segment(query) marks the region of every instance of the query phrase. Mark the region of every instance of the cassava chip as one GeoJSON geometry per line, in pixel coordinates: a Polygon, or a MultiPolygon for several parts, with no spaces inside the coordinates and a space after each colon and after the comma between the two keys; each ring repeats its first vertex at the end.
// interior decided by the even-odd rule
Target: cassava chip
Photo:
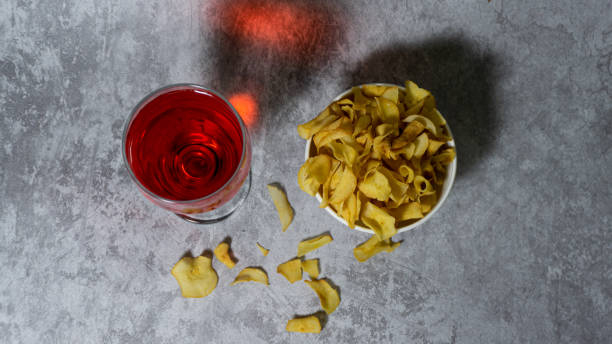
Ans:
{"type": "Polygon", "coordinates": [[[309,315],[311,316],[300,317],[289,320],[286,326],[286,331],[290,332],[309,333],[321,333],[321,324],[319,318],[313,315],[309,315]]]}
{"type": "Polygon", "coordinates": [[[355,189],[357,184],[357,180],[354,174],[351,169],[347,165],[344,169],[342,176],[334,190],[331,195],[329,202],[333,204],[338,204],[342,202],[349,197],[353,193],[355,189]]]}
{"type": "Polygon", "coordinates": [[[307,284],[315,291],[319,298],[323,309],[327,314],[332,314],[338,306],[340,302],[340,298],[337,290],[332,287],[325,279],[316,280],[306,281],[304,282],[307,284]]]}
{"type": "Polygon", "coordinates": [[[298,258],[296,258],[281,264],[277,268],[277,273],[282,275],[291,283],[295,282],[302,279],[302,261],[298,258]]]}
{"type": "Polygon", "coordinates": [[[235,263],[230,255],[229,248],[229,244],[226,242],[222,242],[213,251],[216,258],[224,264],[229,268],[232,269],[235,265],[235,263]]]}
{"type": "Polygon", "coordinates": [[[370,239],[354,248],[354,256],[359,262],[363,262],[369,259],[375,255],[381,252],[391,252],[395,250],[400,244],[400,242],[392,242],[391,239],[383,240],[379,240],[377,236],[373,235],[370,239]]]}
{"type": "Polygon", "coordinates": [[[301,241],[298,245],[297,257],[301,257],[308,253],[317,249],[333,241],[331,235],[326,233],[313,238],[301,241]]]}
{"type": "Polygon", "coordinates": [[[365,195],[370,198],[385,202],[388,200],[391,193],[391,187],[387,178],[380,172],[380,171],[376,170],[367,176],[363,181],[358,184],[358,189],[365,195]]]}
{"type": "Polygon", "coordinates": [[[282,227],[282,231],[284,232],[292,222],[294,215],[293,209],[290,204],[284,191],[278,186],[274,184],[269,184],[267,187],[270,195],[277,210],[280,220],[282,227]]]}
{"type": "Polygon", "coordinates": [[[309,139],[324,127],[329,124],[335,121],[338,117],[334,115],[330,114],[329,108],[328,110],[327,108],[323,111],[316,117],[310,121],[304,124],[298,125],[298,134],[304,139],[309,139]]]}
{"type": "Polygon", "coordinates": [[[397,222],[401,221],[424,218],[422,211],[421,206],[418,202],[409,202],[411,203],[406,203],[391,211],[391,213],[395,218],[397,222]]]}
{"type": "Polygon", "coordinates": [[[171,271],[171,273],[177,281],[181,290],[183,297],[190,298],[199,298],[207,296],[215,289],[218,282],[218,277],[216,271],[213,269],[211,257],[200,256],[195,258],[189,257],[183,257],[175,264],[171,271]]]}
{"type": "Polygon", "coordinates": [[[311,279],[315,279],[318,278],[320,272],[319,269],[319,259],[310,259],[308,260],[304,260],[301,262],[303,271],[304,271],[308,274],[311,279]]]}
{"type": "Polygon", "coordinates": [[[235,285],[239,283],[253,281],[251,282],[256,282],[264,284],[269,285],[267,273],[263,269],[256,267],[248,267],[239,272],[239,273],[231,284],[231,285],[235,285]]]}
{"type": "Polygon", "coordinates": [[[298,173],[298,184],[301,189],[312,196],[314,196],[319,190],[320,185],[326,181],[330,172],[332,162],[332,158],[325,154],[321,154],[310,158],[303,164],[298,173]]]}
{"type": "Polygon", "coordinates": [[[258,243],[256,243],[256,244],[258,248],[261,252],[263,256],[267,256],[269,253],[269,249],[264,248],[263,246],[258,243]]]}
{"type": "Polygon", "coordinates": [[[367,202],[361,214],[361,219],[369,228],[373,230],[380,240],[385,240],[396,234],[397,231],[395,227],[395,218],[382,209],[376,206],[370,202],[367,202]]]}

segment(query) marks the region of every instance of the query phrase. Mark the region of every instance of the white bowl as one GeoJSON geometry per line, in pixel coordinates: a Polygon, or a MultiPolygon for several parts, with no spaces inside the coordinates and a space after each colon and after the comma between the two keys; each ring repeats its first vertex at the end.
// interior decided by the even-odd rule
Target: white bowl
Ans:
{"type": "MultiPolygon", "coordinates": [[[[422,218],[415,222],[397,229],[399,233],[407,231],[415,228],[429,220],[441,207],[447,198],[453,185],[456,176],[457,162],[457,156],[456,156],[448,167],[444,183],[442,189],[441,197],[431,211],[422,218]]],[[[349,225],[347,223],[342,217],[338,216],[332,208],[328,206],[325,208],[330,215],[340,222],[347,226],[349,225]]],[[[446,127],[451,138],[451,141],[447,142],[448,146],[452,147],[456,150],[454,138],[447,122],[446,127]]],[[[305,153],[305,161],[310,157],[311,139],[306,142],[305,153]]],[[[348,95],[353,89],[348,89],[329,102],[332,103],[348,95]]],[[[356,230],[369,233],[374,234],[373,230],[358,225],[354,225],[356,230]]],[[[405,91],[405,87],[387,83],[370,83],[369,85],[396,86],[405,91]]],[[[315,196],[320,203],[323,200],[318,192],[315,196]]],[[[364,85],[359,85],[360,87],[364,85]]]]}

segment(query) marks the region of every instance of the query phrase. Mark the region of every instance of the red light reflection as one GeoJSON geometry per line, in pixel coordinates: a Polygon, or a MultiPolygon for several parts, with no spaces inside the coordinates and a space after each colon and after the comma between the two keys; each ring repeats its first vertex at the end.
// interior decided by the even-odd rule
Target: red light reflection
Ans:
{"type": "Polygon", "coordinates": [[[313,58],[312,54],[321,54],[326,47],[326,41],[329,37],[329,25],[334,22],[329,16],[328,12],[316,6],[291,2],[265,0],[243,1],[222,1],[216,10],[217,27],[234,39],[242,44],[253,47],[268,48],[282,55],[298,58],[303,57],[313,58]]]}
{"type": "Polygon", "coordinates": [[[255,123],[258,116],[258,107],[257,102],[254,96],[249,93],[238,93],[229,97],[229,101],[239,114],[245,123],[249,127],[255,123]]]}

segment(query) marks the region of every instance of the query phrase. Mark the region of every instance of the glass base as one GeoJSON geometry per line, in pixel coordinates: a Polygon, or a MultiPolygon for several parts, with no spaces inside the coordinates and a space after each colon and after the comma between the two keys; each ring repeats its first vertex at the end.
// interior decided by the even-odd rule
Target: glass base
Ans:
{"type": "Polygon", "coordinates": [[[233,214],[240,206],[247,197],[250,191],[251,185],[251,173],[250,171],[242,186],[233,198],[215,210],[198,214],[192,214],[188,215],[176,213],[177,216],[188,222],[196,224],[213,224],[224,220],[233,214]]]}

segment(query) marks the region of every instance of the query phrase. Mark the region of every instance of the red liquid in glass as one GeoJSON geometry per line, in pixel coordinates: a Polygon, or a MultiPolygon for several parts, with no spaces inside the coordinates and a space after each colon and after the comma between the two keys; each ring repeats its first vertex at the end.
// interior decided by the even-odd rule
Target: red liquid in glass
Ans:
{"type": "Polygon", "coordinates": [[[204,90],[190,88],[169,91],[158,95],[140,108],[129,126],[125,145],[127,159],[135,176],[145,188],[157,195],[170,200],[191,200],[204,197],[220,189],[232,176],[238,167],[243,152],[243,138],[239,122],[230,107],[221,99],[215,95],[204,90]]]}

